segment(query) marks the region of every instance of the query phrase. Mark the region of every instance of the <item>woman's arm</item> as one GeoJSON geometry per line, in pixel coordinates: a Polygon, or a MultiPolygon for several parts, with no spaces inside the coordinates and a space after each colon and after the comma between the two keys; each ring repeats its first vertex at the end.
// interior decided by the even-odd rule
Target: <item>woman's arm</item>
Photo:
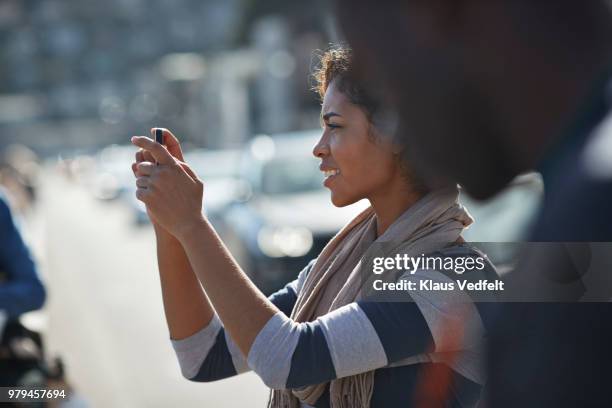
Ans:
{"type": "MultiPolygon", "coordinates": [[[[151,153],[158,165],[143,163],[137,164],[137,170],[142,176],[137,179],[137,198],[144,202],[156,221],[178,239],[184,248],[191,265],[226,329],[244,355],[248,355],[252,342],[269,319],[280,311],[255,286],[237,264],[212,227],[202,215],[202,204],[203,184],[185,163],[178,161],[160,144],[146,137],[133,137],[133,143],[151,153]]],[[[173,318],[180,319],[173,312],[173,318]]]]}
{"type": "Polygon", "coordinates": [[[256,336],[272,316],[281,312],[250,280],[233,258],[213,228],[207,220],[201,219],[188,227],[180,230],[177,237],[183,246],[192,265],[209,298],[214,305],[225,328],[242,352],[247,355],[256,336]]]}
{"type": "Polygon", "coordinates": [[[178,340],[188,337],[199,331],[210,323],[214,315],[214,311],[193,271],[183,248],[179,241],[160,226],[155,225],[157,245],[157,253],[164,310],[171,339],[178,340]]]}
{"type": "MultiPolygon", "coordinates": [[[[190,380],[199,381],[211,381],[240,373],[248,370],[246,359],[231,338],[225,332],[224,328],[202,289],[180,242],[158,223],[154,215],[149,212],[156,232],[158,260],[164,307],[173,346],[176,352],[183,375],[190,380]]],[[[297,295],[297,280],[271,296],[269,300],[288,315],[291,311],[297,295]]],[[[136,155],[136,161],[132,168],[137,179],[148,176],[139,171],[139,165],[145,169],[155,168],[155,158],[148,152],[141,150],[136,155]]],[[[164,130],[165,147],[173,157],[182,160],[183,156],[177,139],[169,131],[164,130]]],[[[312,263],[301,272],[304,277],[312,263]]]]}
{"type": "MultiPolygon", "coordinates": [[[[249,365],[269,387],[277,389],[288,388],[299,388],[386,367],[429,362],[444,362],[464,376],[480,384],[484,382],[481,367],[484,335],[483,318],[480,308],[472,302],[467,294],[459,290],[447,293],[424,290],[415,290],[403,301],[381,302],[357,301],[341,307],[317,318],[313,321],[302,323],[296,322],[280,314],[275,315],[260,332],[252,345],[248,358],[249,365]]],[[[451,279],[439,272],[431,270],[420,270],[414,275],[408,274],[405,279],[418,281],[423,279],[449,283],[451,279]]]]}
{"type": "MultiPolygon", "coordinates": [[[[183,376],[191,381],[202,382],[214,381],[245,372],[250,370],[245,357],[225,330],[216,313],[211,322],[204,328],[188,338],[172,341],[181,369],[183,376]]],[[[295,304],[300,287],[315,261],[311,261],[299,274],[297,279],[289,283],[269,297],[270,301],[278,307],[285,316],[289,316],[295,304]]]]}
{"type": "MultiPolygon", "coordinates": [[[[188,259],[180,242],[157,222],[154,217],[150,217],[156,234],[158,264],[164,309],[167,323],[171,339],[176,340],[188,337],[199,331],[211,323],[214,313],[212,306],[206,297],[192,269],[188,259]]],[[[178,141],[172,133],[164,129],[163,131],[164,143],[169,154],[179,160],[183,160],[183,155],[178,141]]],[[[141,149],[135,155],[136,162],[131,166],[136,178],[142,175],[138,171],[138,165],[142,163],[154,164],[155,160],[153,156],[141,149]]]]}

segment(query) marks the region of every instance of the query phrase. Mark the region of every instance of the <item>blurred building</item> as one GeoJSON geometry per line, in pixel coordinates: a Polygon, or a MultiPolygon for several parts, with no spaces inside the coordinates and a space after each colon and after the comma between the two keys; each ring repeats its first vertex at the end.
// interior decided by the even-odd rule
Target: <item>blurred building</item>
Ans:
{"type": "Polygon", "coordinates": [[[0,4],[0,36],[3,46],[0,50],[0,140],[7,143],[19,141],[46,155],[65,148],[92,149],[112,143],[124,143],[135,133],[144,134],[152,126],[160,125],[174,129],[181,137],[201,146],[218,147],[240,144],[255,133],[284,131],[313,126],[318,108],[314,96],[308,92],[308,73],[313,49],[326,46],[324,9],[312,4],[281,6],[273,10],[248,0],[108,0],[103,2],[80,0],[3,0],[0,4]]]}

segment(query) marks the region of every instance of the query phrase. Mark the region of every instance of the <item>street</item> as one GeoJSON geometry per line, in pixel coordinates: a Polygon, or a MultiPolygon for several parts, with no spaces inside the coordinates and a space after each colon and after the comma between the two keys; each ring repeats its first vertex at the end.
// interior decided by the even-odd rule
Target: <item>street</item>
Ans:
{"type": "Polygon", "coordinates": [[[258,377],[250,373],[213,383],[193,383],[183,378],[170,343],[163,310],[155,253],[154,233],[150,226],[135,226],[128,208],[121,201],[103,202],[95,200],[85,187],[69,181],[53,171],[47,171],[41,181],[37,217],[42,232],[41,275],[48,287],[48,298],[43,314],[46,320],[46,342],[48,355],[61,355],[65,362],[68,379],[93,407],[264,407],[268,390],[258,377]]]}

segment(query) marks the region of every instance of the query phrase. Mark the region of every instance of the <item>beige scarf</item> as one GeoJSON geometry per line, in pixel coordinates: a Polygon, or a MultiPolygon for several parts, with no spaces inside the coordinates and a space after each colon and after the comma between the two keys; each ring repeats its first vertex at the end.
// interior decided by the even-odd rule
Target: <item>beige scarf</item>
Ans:
{"type": "MultiPolygon", "coordinates": [[[[376,240],[376,217],[372,207],[366,209],[344,227],[324,248],[309,273],[299,294],[291,315],[292,319],[297,322],[313,321],[318,317],[357,300],[363,283],[360,273],[362,259],[366,251],[374,241],[391,243],[391,249],[381,256],[393,256],[398,253],[417,256],[435,251],[457,240],[464,228],[474,222],[467,212],[458,202],[458,193],[457,188],[433,191],[418,201],[402,214],[380,237],[376,240]]],[[[373,370],[359,374],[330,381],[330,400],[331,408],[368,408],[373,391],[373,370]]],[[[299,408],[300,401],[313,406],[325,390],[327,382],[302,388],[290,390],[271,390],[268,408],[299,408]]]]}

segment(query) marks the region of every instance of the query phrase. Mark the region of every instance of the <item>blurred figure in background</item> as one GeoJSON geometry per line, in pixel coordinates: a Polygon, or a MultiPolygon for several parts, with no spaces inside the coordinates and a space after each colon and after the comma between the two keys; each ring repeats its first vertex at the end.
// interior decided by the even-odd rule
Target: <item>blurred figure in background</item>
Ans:
{"type": "Polygon", "coordinates": [[[35,264],[14,222],[10,209],[7,204],[5,195],[0,191],[0,313],[9,319],[15,319],[26,312],[39,309],[43,306],[45,299],[45,290],[38,277],[35,264]]]}
{"type": "MultiPolygon", "coordinates": [[[[43,306],[46,294],[44,287],[38,277],[34,262],[15,224],[4,194],[0,193],[0,339],[0,386],[16,385],[24,381],[23,377],[33,370],[38,368],[43,358],[41,337],[25,328],[19,322],[19,317],[27,312],[39,309],[43,306]]],[[[43,381],[42,377],[37,379],[43,381]]]]}
{"type": "MultiPolygon", "coordinates": [[[[383,78],[379,83],[371,83],[398,111],[400,134],[417,147],[406,151],[418,171],[432,184],[458,181],[474,197],[484,199],[496,193],[518,174],[536,168],[543,174],[546,194],[543,206],[531,235],[531,241],[612,241],[612,140],[610,104],[612,49],[612,19],[607,1],[599,0],[578,3],[574,1],[480,0],[385,1],[374,6],[367,0],[336,0],[336,9],[342,28],[355,51],[356,63],[367,78],[383,78]]],[[[612,354],[612,307],[609,303],[569,304],[517,304],[504,306],[490,348],[490,407],[612,406],[612,395],[608,386],[612,354]]],[[[525,265],[511,274],[519,289],[543,294],[566,279],[556,270],[525,265]]],[[[579,299],[564,295],[555,299],[572,302],[579,299]]],[[[611,270],[599,270],[605,280],[611,270]]],[[[572,283],[581,277],[577,275],[568,277],[572,283]]]]}

